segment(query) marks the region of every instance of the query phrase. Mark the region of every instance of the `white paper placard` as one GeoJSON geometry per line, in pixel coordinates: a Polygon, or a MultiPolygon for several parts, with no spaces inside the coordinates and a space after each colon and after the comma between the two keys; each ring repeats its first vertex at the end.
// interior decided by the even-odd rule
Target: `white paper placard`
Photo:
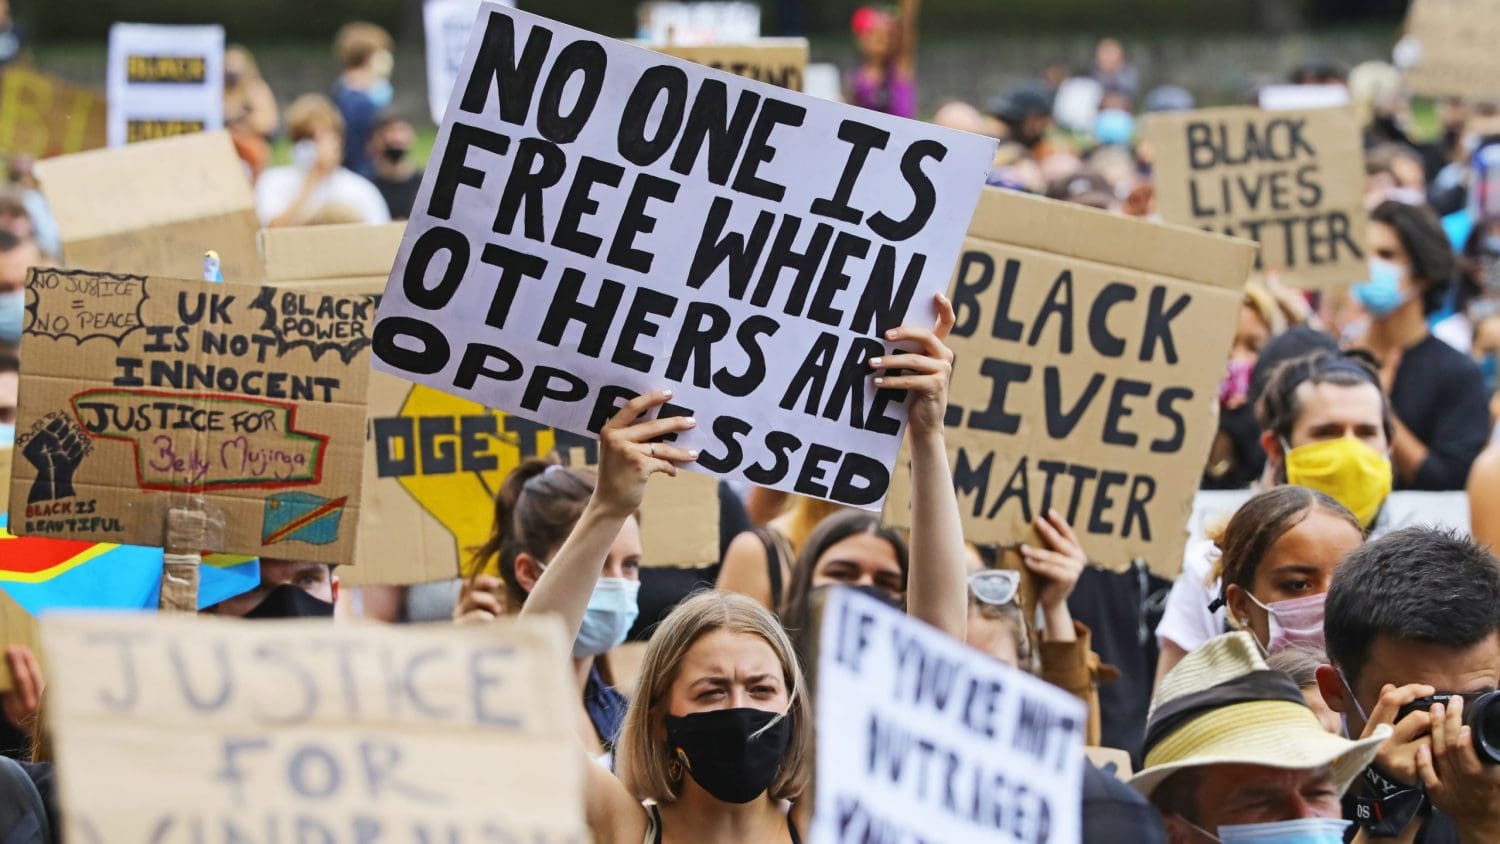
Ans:
{"type": "MultiPolygon", "coordinates": [[[[433,122],[440,124],[463,61],[472,26],[479,13],[482,0],[426,0],[423,7],[429,104],[433,122]]],[[[514,6],[513,0],[495,0],[503,5],[514,6]]]]}
{"type": "Polygon", "coordinates": [[[474,31],[379,312],[373,339],[378,369],[566,431],[595,433],[629,397],[656,388],[676,391],[665,413],[695,416],[698,424],[676,444],[702,452],[695,469],[874,510],[883,501],[905,424],[904,394],[875,389],[867,360],[893,348],[879,338],[899,324],[933,324],[935,294],[945,289],[994,153],[995,140],[830,103],[613,41],[530,14],[487,4],[474,31]]]}
{"type": "Polygon", "coordinates": [[[1039,679],[1009,667],[853,589],[835,588],[824,606],[817,679],[817,769],[812,844],[840,844],[871,841],[974,842],[1025,842],[1029,844],[1073,844],[1080,840],[1085,705],[1077,698],[1039,679]]]}
{"type": "Polygon", "coordinates": [[[107,75],[108,120],[107,139],[110,146],[194,132],[216,130],[223,127],[223,63],[225,37],[222,25],[177,26],[118,23],[111,26],[107,75]]]}

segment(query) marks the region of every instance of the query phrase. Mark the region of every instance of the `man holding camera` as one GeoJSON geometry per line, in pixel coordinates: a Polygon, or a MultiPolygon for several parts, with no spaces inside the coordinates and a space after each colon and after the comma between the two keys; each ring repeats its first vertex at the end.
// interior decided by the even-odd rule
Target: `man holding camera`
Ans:
{"type": "Polygon", "coordinates": [[[1349,735],[1371,735],[1381,724],[1395,728],[1345,802],[1345,817],[1364,827],[1368,841],[1389,838],[1426,844],[1500,842],[1500,694],[1494,694],[1500,682],[1500,563],[1487,549],[1446,531],[1408,527],[1354,550],[1338,567],[1325,604],[1325,634],[1330,664],[1320,667],[1317,681],[1326,703],[1344,717],[1349,735]]]}

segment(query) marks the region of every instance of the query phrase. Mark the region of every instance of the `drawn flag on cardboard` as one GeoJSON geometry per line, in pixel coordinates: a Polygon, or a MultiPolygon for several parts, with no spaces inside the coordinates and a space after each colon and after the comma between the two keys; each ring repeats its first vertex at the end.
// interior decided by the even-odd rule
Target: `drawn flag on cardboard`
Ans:
{"type": "MultiPolygon", "coordinates": [[[[15,537],[8,530],[8,514],[0,512],[0,588],[33,617],[56,609],[104,609],[155,610],[158,604],[163,565],[163,549],[107,543],[15,537]]],[[[197,608],[202,609],[255,588],[259,583],[259,558],[205,553],[202,559],[197,608]]]]}
{"type": "Polygon", "coordinates": [[[16,458],[11,480],[10,522],[16,534],[164,546],[166,517],[172,508],[204,512],[210,528],[201,545],[225,553],[274,556],[316,562],[353,563],[358,514],[368,362],[368,300],[310,290],[285,291],[256,286],[35,268],[28,278],[16,458]],[[293,492],[318,499],[276,497],[293,492]]]}

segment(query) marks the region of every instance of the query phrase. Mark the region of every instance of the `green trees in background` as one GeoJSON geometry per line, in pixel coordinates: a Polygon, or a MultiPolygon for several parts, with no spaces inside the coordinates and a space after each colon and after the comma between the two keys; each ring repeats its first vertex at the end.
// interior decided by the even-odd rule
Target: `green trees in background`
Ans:
{"type": "MultiPolygon", "coordinates": [[[[1243,31],[1271,31],[1329,23],[1388,23],[1401,19],[1408,0],[926,0],[923,11],[923,28],[930,32],[1011,31],[1019,29],[1117,31],[1145,34],[1156,28],[1243,31]]],[[[223,22],[232,39],[256,42],[321,40],[329,37],[343,22],[360,18],[380,23],[399,35],[415,36],[420,28],[420,0],[12,0],[15,15],[27,26],[31,40],[84,41],[102,38],[113,21],[176,23],[223,22]]],[[[520,0],[523,8],[609,35],[628,36],[634,32],[636,0],[520,0]]],[[[782,9],[798,7],[807,31],[816,34],[841,34],[859,0],[761,0],[767,33],[776,31],[782,9]]]]}

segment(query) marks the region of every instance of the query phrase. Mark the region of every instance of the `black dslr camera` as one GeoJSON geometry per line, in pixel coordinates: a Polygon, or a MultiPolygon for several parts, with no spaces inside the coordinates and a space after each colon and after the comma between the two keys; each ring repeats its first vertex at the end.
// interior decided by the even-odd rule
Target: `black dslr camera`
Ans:
{"type": "Polygon", "coordinates": [[[1440,703],[1447,707],[1453,698],[1463,698],[1463,724],[1471,728],[1474,748],[1481,761],[1492,764],[1500,764],[1500,690],[1491,692],[1458,694],[1452,693],[1442,693],[1418,699],[1400,709],[1395,719],[1398,723],[1413,711],[1429,711],[1433,704],[1440,703]]]}

